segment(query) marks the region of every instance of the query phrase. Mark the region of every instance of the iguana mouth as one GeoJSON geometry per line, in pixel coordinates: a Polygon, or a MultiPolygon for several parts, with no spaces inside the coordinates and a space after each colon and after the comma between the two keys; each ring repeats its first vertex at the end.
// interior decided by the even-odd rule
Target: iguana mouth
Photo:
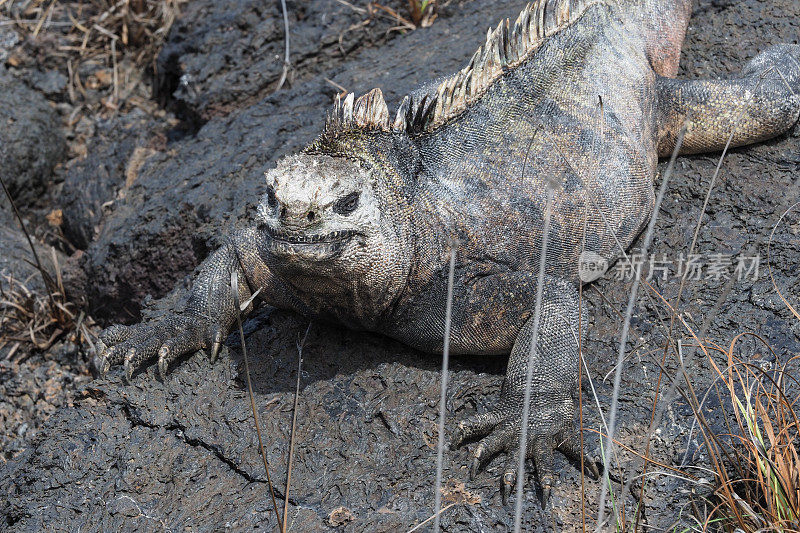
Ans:
{"type": "Polygon", "coordinates": [[[304,244],[327,243],[334,243],[346,240],[354,236],[357,232],[353,230],[346,230],[336,231],[325,234],[296,234],[279,231],[267,226],[267,231],[274,240],[283,241],[290,244],[304,244]]]}
{"type": "Polygon", "coordinates": [[[317,260],[329,259],[341,253],[347,242],[359,232],[352,230],[343,230],[320,234],[299,234],[283,232],[267,226],[266,230],[270,237],[269,248],[274,255],[297,256],[304,259],[317,260]]]}

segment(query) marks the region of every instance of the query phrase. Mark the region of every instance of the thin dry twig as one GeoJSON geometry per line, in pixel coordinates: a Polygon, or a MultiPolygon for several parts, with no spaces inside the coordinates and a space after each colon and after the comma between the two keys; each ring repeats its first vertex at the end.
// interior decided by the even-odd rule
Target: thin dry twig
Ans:
{"type": "MultiPolygon", "coordinates": [[[[522,511],[522,497],[525,475],[525,464],[527,457],[527,446],[528,438],[534,362],[539,332],[546,267],[547,251],[555,192],[557,184],[549,180],[547,184],[547,199],[544,214],[544,219],[536,293],[531,340],[528,356],[520,432],[519,458],[515,491],[516,495],[514,521],[514,532],[518,533],[521,529],[522,511]]],[[[530,148],[537,133],[538,128],[531,137],[523,166],[522,173],[523,178],[530,148]]]]}
{"type": "Polygon", "coordinates": [[[286,81],[290,70],[292,66],[290,60],[290,47],[289,26],[286,0],[281,0],[281,4],[284,27],[284,57],[282,73],[274,92],[280,90],[286,81]]]}
{"type": "Polygon", "coordinates": [[[286,532],[288,516],[289,495],[290,491],[296,430],[296,426],[299,397],[302,366],[303,351],[305,343],[312,325],[310,321],[303,336],[297,343],[298,359],[296,387],[293,404],[292,415],[292,422],[290,435],[289,454],[288,458],[286,486],[284,496],[284,502],[283,523],[282,533],[286,532]]]}
{"type": "Polygon", "coordinates": [[[67,93],[70,103],[85,106],[84,112],[107,115],[127,107],[143,107],[147,111],[152,111],[144,99],[137,96],[150,91],[146,78],[140,74],[152,68],[155,75],[156,58],[180,9],[189,0],[95,0],[88,2],[77,0],[52,0],[46,4],[42,2],[28,2],[21,7],[13,2],[0,2],[0,13],[10,18],[0,25],[12,25],[24,37],[20,55],[12,53],[13,60],[30,61],[47,61],[47,69],[60,69],[68,76],[67,93]],[[79,71],[89,78],[91,92],[86,91],[78,75],[79,71]],[[101,78],[95,79],[99,71],[101,78]]]}
{"type": "MultiPolygon", "coordinates": [[[[716,166],[715,171],[709,184],[701,211],[695,229],[689,251],[690,256],[694,251],[702,221],[708,205],[711,194],[725,158],[735,135],[739,128],[739,120],[758,91],[766,77],[771,72],[776,71],[791,94],[794,96],[794,92],[779,69],[772,67],[763,71],[750,97],[741,105],[734,122],[735,126],[730,133],[716,166]]],[[[659,396],[663,372],[660,371],[656,386],[647,445],[648,451],[652,437],[663,415],[664,406],[671,404],[677,385],[677,380],[673,380],[667,392],[662,398],[661,406],[657,409],[655,404],[659,396]]],[[[675,313],[679,306],[688,276],[688,270],[681,278],[678,292],[672,307],[673,311],[662,358],[662,368],[670,348],[674,343],[672,342],[675,323],[675,313]]],[[[699,337],[704,338],[725,297],[732,287],[734,278],[731,277],[712,309],[702,324],[699,337]]],[[[645,481],[641,485],[640,499],[644,496],[645,481]]],[[[639,513],[638,508],[634,527],[638,527],[639,513]]],[[[688,373],[686,375],[687,384],[690,384],[688,373]]],[[[687,117],[685,123],[688,123],[691,117],[687,117]]]]}
{"type": "MultiPolygon", "coordinates": [[[[444,507],[436,513],[425,520],[421,522],[407,531],[406,533],[412,533],[418,530],[426,524],[430,522],[431,520],[438,519],[441,514],[445,511],[452,507],[461,503],[462,502],[453,502],[444,507]]],[[[433,531],[438,531],[438,529],[434,529],[433,531]]]]}
{"type": "Polygon", "coordinates": [[[435,496],[434,525],[434,531],[438,532],[440,528],[441,504],[441,489],[443,466],[444,435],[446,411],[446,396],[449,378],[449,352],[452,315],[454,276],[456,262],[457,242],[451,242],[445,321],[443,343],[442,376],[439,411],[438,436],[435,483],[434,492],[435,496]]]}
{"type": "Polygon", "coordinates": [[[435,10],[436,6],[436,0],[408,0],[410,16],[414,27],[429,27],[437,17],[435,10]]]}
{"type": "MultiPolygon", "coordinates": [[[[270,495],[279,530],[283,532],[283,526],[271,480],[267,457],[262,438],[250,373],[245,338],[240,316],[243,309],[240,301],[238,289],[238,272],[234,269],[231,274],[231,288],[232,294],[237,310],[236,315],[237,323],[245,366],[245,371],[250,402],[257,434],[260,452],[265,470],[270,495]]],[[[247,301],[245,308],[250,304],[247,301]]]]}
{"type": "Polygon", "coordinates": [[[0,308],[3,312],[0,316],[0,349],[12,342],[17,343],[5,357],[9,358],[18,350],[20,343],[31,343],[36,349],[44,350],[50,347],[62,334],[75,331],[75,316],[67,300],[55,250],[52,250],[53,263],[58,281],[54,281],[43,265],[30,234],[1,175],[0,184],[25,237],[34,260],[27,262],[35,267],[43,282],[45,294],[35,293],[27,287],[25,282],[14,279],[10,274],[3,276],[10,290],[4,291],[0,283],[0,308]]]}
{"type": "Polygon", "coordinates": [[[717,520],[725,520],[726,525],[748,533],[758,531],[797,531],[800,526],[800,460],[796,447],[800,426],[800,414],[798,410],[798,380],[795,373],[787,368],[799,358],[795,356],[771,372],[752,362],[743,360],[734,355],[735,346],[745,337],[752,337],[772,352],[771,346],[761,337],[753,333],[742,333],[735,337],[728,348],[714,347],[726,356],[727,366],[723,370],[711,359],[711,365],[728,390],[729,399],[734,409],[737,431],[728,435],[730,452],[734,458],[737,471],[733,477],[723,468],[715,471],[718,487],[714,494],[719,503],[705,517],[704,529],[717,520]],[[789,384],[795,394],[794,399],[789,393],[789,384]]]}
{"type": "Polygon", "coordinates": [[[401,28],[412,30],[416,29],[417,26],[412,22],[403,17],[390,7],[384,6],[376,2],[372,2],[370,5],[375,8],[387,14],[396,20],[401,24],[401,28]]]}
{"type": "MultiPolygon", "coordinates": [[[[630,329],[630,324],[637,298],[641,272],[637,270],[634,274],[633,284],[631,288],[620,338],[609,417],[609,433],[604,451],[603,470],[602,478],[606,479],[608,475],[608,465],[614,445],[613,438],[616,428],[617,403],[621,384],[622,364],[625,358],[628,336],[630,329]]],[[[642,254],[646,256],[652,240],[661,204],[665,195],[668,183],[674,168],[674,164],[680,149],[686,130],[686,123],[681,129],[668,166],[659,189],[642,246],[642,254]]],[[[605,501],[607,494],[607,483],[603,482],[601,486],[601,493],[599,503],[598,525],[603,523],[605,508],[605,501]]]]}
{"type": "Polygon", "coordinates": [[[55,287],[52,279],[43,267],[35,247],[22,218],[10,193],[1,175],[0,177],[0,184],[11,206],[15,216],[27,241],[33,257],[35,261],[35,265],[41,276],[51,302],[52,307],[56,308],[51,292],[55,287]]]}

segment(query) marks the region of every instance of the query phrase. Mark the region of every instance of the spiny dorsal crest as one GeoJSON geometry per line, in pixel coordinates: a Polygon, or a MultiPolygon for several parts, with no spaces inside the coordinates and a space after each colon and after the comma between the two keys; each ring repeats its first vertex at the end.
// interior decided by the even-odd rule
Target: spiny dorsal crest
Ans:
{"type": "Polygon", "coordinates": [[[345,129],[376,129],[389,131],[389,111],[381,90],[376,88],[355,100],[352,92],[343,99],[337,95],[332,111],[328,116],[326,128],[332,131],[337,131],[345,129]]]}
{"type": "Polygon", "coordinates": [[[328,117],[326,129],[331,132],[356,129],[375,129],[388,132],[403,132],[414,133],[432,130],[458,115],[481,96],[505,72],[518,66],[532,55],[541,45],[545,39],[575,22],[590,7],[608,0],[536,0],[525,7],[511,28],[509,19],[504,20],[493,30],[488,30],[486,40],[463,69],[440,83],[434,93],[421,96],[405,96],[397,111],[394,121],[390,125],[388,109],[380,89],[375,89],[357,99],[351,93],[343,100],[337,96],[333,111],[328,117]]]}

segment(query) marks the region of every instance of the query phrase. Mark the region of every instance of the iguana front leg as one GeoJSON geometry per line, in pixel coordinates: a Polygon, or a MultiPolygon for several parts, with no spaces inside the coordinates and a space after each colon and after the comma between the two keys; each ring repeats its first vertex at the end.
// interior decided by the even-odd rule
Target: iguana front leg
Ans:
{"type": "MultiPolygon", "coordinates": [[[[113,365],[124,362],[126,375],[129,379],[142,364],[157,355],[160,373],[164,376],[170,363],[183,354],[209,348],[212,360],[216,357],[223,341],[234,324],[238,311],[231,287],[231,274],[236,271],[238,282],[238,297],[240,302],[245,302],[260,288],[259,297],[279,307],[294,308],[291,295],[282,282],[272,274],[259,253],[258,246],[266,240],[259,229],[251,228],[236,233],[219,249],[206,259],[194,284],[185,310],[179,313],[171,312],[157,320],[130,326],[115,325],[104,330],[99,337],[95,366],[100,373],[104,373],[113,365]]],[[[247,311],[253,308],[251,303],[247,311]]]]}
{"type": "MultiPolygon", "coordinates": [[[[580,460],[582,452],[574,427],[575,395],[577,389],[578,341],[577,330],[579,311],[577,288],[567,282],[547,277],[543,292],[537,344],[533,357],[529,426],[526,457],[533,459],[546,503],[553,480],[553,449],[558,450],[572,458],[580,460]]],[[[520,330],[512,350],[498,405],[488,412],[474,416],[459,423],[453,446],[478,437],[483,437],[472,452],[471,477],[475,475],[481,465],[500,452],[506,452],[507,456],[502,479],[502,494],[505,502],[516,481],[526,380],[535,317],[531,316],[520,330]]],[[[592,474],[598,475],[596,464],[588,459],[584,462],[592,474]]]]}

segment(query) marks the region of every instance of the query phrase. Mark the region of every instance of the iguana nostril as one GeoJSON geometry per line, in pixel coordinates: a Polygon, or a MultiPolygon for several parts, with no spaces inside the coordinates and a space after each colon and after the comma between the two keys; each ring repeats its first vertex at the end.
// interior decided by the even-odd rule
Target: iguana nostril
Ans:
{"type": "Polygon", "coordinates": [[[307,215],[307,218],[309,222],[311,222],[315,219],[315,215],[314,211],[309,211],[307,215]]]}

